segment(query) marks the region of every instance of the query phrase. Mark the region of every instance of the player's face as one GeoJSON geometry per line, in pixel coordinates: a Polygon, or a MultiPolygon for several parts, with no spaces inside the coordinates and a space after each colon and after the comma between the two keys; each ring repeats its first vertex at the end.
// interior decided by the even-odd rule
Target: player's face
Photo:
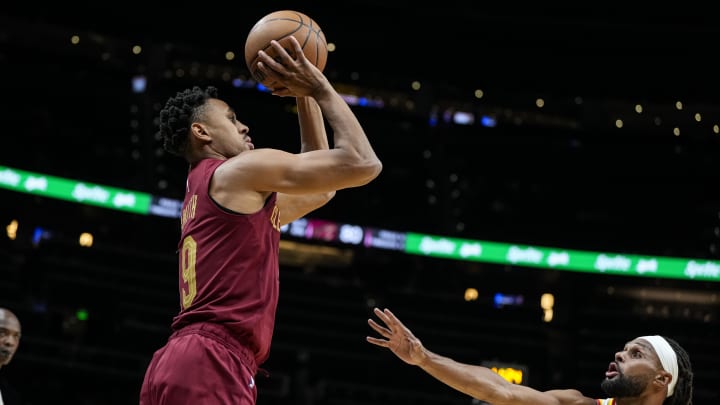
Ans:
{"type": "Polygon", "coordinates": [[[233,109],[228,106],[224,101],[216,99],[211,99],[208,101],[207,116],[207,129],[212,139],[211,147],[224,156],[228,158],[235,156],[240,153],[245,151],[255,149],[248,134],[249,128],[238,120],[233,109]]]}
{"type": "Polygon", "coordinates": [[[11,360],[19,345],[21,332],[20,324],[17,318],[11,313],[4,310],[0,310],[0,366],[8,364],[11,360]]]}
{"type": "Polygon", "coordinates": [[[622,351],[616,352],[614,361],[610,363],[606,373],[606,377],[601,386],[607,395],[614,397],[635,397],[641,395],[662,368],[658,357],[651,345],[643,339],[635,339],[625,345],[622,351]]]}

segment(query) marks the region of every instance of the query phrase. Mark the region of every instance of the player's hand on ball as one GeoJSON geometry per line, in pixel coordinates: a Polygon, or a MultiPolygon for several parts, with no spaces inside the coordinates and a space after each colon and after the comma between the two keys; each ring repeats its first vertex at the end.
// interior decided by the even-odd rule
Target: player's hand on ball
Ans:
{"type": "Polygon", "coordinates": [[[276,41],[271,41],[271,46],[277,56],[273,58],[262,50],[258,51],[258,62],[257,67],[267,82],[271,83],[269,87],[274,95],[286,97],[292,96],[296,97],[313,96],[315,92],[323,86],[329,84],[326,78],[318,68],[309,61],[303,52],[302,48],[297,39],[291,36],[289,41],[293,49],[291,51],[293,56],[276,41]]]}

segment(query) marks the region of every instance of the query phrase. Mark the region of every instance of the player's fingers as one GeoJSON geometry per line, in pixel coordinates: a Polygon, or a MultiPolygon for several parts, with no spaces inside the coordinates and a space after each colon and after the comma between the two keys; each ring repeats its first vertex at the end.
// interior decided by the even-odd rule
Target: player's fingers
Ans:
{"type": "Polygon", "coordinates": [[[281,73],[285,71],[285,66],[281,63],[280,63],[264,51],[260,50],[258,53],[258,60],[257,65],[259,69],[262,65],[267,71],[269,69],[274,73],[275,77],[280,77],[281,73]]]}
{"type": "Polygon", "coordinates": [[[373,338],[375,337],[366,336],[366,341],[375,345],[383,347],[389,347],[389,342],[383,339],[373,338]]]}
{"type": "Polygon", "coordinates": [[[371,328],[377,332],[382,336],[386,338],[389,338],[392,334],[392,332],[386,328],[381,326],[371,319],[368,319],[368,323],[371,328]]]}
{"type": "Polygon", "coordinates": [[[391,321],[387,314],[378,308],[374,308],[373,313],[374,311],[375,315],[387,325],[390,326],[390,323],[391,321]]]}
{"type": "Polygon", "coordinates": [[[291,35],[289,39],[294,50],[294,55],[296,60],[300,60],[305,58],[305,55],[302,46],[299,41],[295,37],[291,35]]]}
{"type": "Polygon", "coordinates": [[[386,308],[383,312],[386,316],[388,319],[390,323],[387,325],[396,325],[400,327],[405,327],[403,323],[392,313],[392,311],[386,308]]]}
{"type": "Polygon", "coordinates": [[[284,76],[268,66],[263,62],[257,62],[257,69],[254,76],[260,78],[263,83],[274,83],[266,87],[272,92],[276,89],[285,88],[281,84],[285,78],[284,76]]]}
{"type": "MultiPolygon", "coordinates": [[[[295,61],[291,55],[291,54],[296,52],[287,49],[282,46],[279,42],[275,40],[271,40],[270,45],[272,46],[276,53],[280,63],[285,66],[289,66],[295,61]]],[[[288,37],[291,41],[295,39],[292,35],[288,37]]],[[[300,52],[302,54],[302,48],[300,52]]],[[[294,42],[297,43],[297,41],[294,42]]]]}

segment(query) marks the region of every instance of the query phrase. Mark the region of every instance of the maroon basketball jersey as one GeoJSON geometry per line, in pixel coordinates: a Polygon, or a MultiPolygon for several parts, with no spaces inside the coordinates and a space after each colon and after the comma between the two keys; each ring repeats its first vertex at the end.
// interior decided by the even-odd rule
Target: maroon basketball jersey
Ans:
{"type": "Polygon", "coordinates": [[[238,214],[219,206],[209,195],[210,181],[216,168],[226,160],[205,159],[191,166],[188,176],[181,220],[181,238],[179,244],[179,275],[180,313],[173,319],[172,327],[174,331],[194,322],[212,322],[224,325],[244,345],[254,351],[258,366],[268,358],[278,300],[279,280],[279,247],[280,231],[279,216],[275,192],[270,196],[261,210],[252,214],[238,214]]]}

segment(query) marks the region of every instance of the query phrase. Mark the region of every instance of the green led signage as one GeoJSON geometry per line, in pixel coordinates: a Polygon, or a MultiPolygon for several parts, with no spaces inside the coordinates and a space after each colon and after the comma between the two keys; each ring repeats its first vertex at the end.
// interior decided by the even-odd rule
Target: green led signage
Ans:
{"type": "MultiPolygon", "coordinates": [[[[632,276],[666,278],[720,282],[720,262],[711,260],[584,251],[559,248],[531,246],[465,239],[365,228],[343,224],[334,224],[341,230],[340,234],[354,237],[336,240],[337,242],[356,244],[362,243],[367,247],[397,250],[410,254],[449,259],[484,262],[556,270],[632,276]]],[[[0,188],[26,193],[139,214],[179,218],[181,213],[182,201],[101,185],[67,179],[0,166],[0,188]]],[[[298,229],[289,230],[291,235],[314,239],[319,237],[308,236],[304,229],[308,222],[314,220],[304,218],[289,224],[298,229]]]]}
{"type": "Polygon", "coordinates": [[[148,214],[151,198],[150,194],[132,191],[84,182],[70,180],[43,174],[39,174],[0,166],[0,187],[15,191],[97,206],[140,214],[148,214]]]}
{"type": "Polygon", "coordinates": [[[720,281],[720,262],[694,259],[595,252],[544,247],[526,246],[485,241],[461,239],[408,233],[405,248],[405,253],[452,259],[485,262],[560,270],[577,271],[595,273],[711,281],[720,281]]]}

